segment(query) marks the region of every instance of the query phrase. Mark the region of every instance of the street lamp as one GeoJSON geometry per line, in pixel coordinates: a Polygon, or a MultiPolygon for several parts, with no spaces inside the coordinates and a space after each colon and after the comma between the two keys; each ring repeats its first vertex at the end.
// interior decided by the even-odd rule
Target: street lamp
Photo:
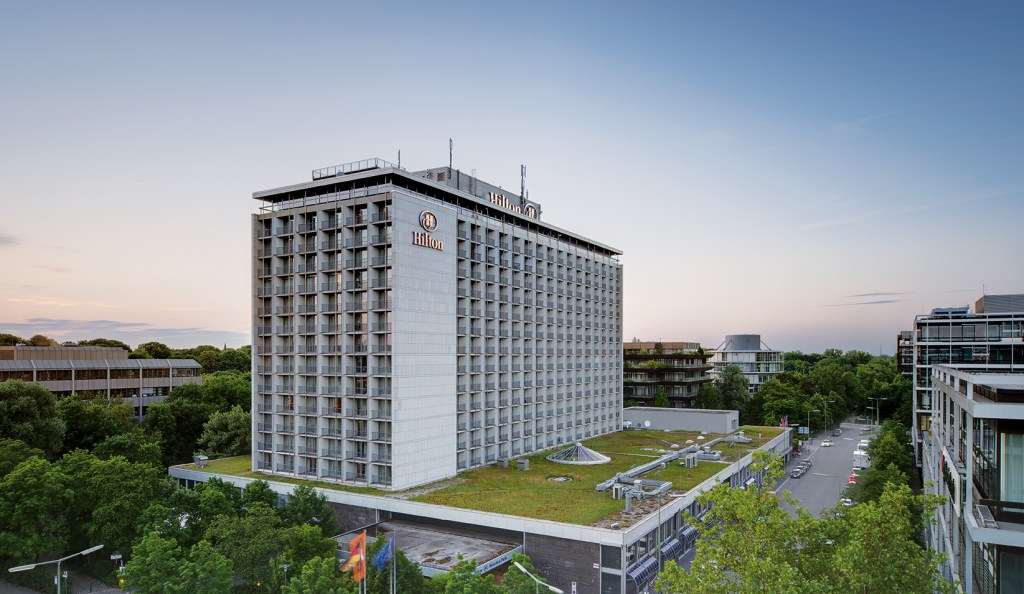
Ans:
{"type": "Polygon", "coordinates": [[[288,581],[287,576],[287,572],[290,566],[289,564],[285,563],[286,564],[281,564],[280,567],[283,570],[284,574],[284,585],[287,585],[288,581]]]}
{"type": "Polygon", "coordinates": [[[876,401],[875,403],[876,421],[875,425],[880,425],[880,400],[887,400],[887,398],[879,397],[870,397],[867,399],[876,401]]]}
{"type": "Polygon", "coordinates": [[[552,592],[559,594],[564,594],[564,591],[554,586],[543,582],[531,573],[524,567],[519,562],[513,561],[513,565],[519,570],[534,580],[536,584],[535,589],[535,593],[539,593],[539,587],[542,585],[552,592]]]}
{"type": "Polygon", "coordinates": [[[56,578],[57,586],[57,594],[61,593],[61,577],[60,564],[64,561],[80,555],[88,555],[101,549],[105,546],[101,544],[85,550],[54,560],[25,565],[9,568],[10,573],[31,570],[38,566],[56,563],[57,567],[57,574],[56,578]]]}

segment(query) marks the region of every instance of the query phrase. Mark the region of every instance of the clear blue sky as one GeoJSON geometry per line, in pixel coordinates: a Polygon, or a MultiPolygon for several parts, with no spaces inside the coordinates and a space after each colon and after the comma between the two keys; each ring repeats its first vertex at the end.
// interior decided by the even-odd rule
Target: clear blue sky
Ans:
{"type": "Polygon", "coordinates": [[[517,188],[520,163],[527,164],[530,195],[544,206],[544,219],[625,251],[625,339],[697,340],[714,348],[729,333],[757,332],[774,348],[820,351],[827,347],[892,352],[896,333],[932,307],[970,304],[983,293],[1024,292],[1024,116],[1024,3],[763,2],[273,3],[7,2],[0,25],[0,193],[0,332],[74,339],[106,336],[135,344],[154,339],[178,346],[204,343],[237,345],[249,343],[251,192],[307,180],[311,169],[377,155],[415,170],[447,163],[448,137],[455,140],[455,165],[493,183],[517,188]]]}

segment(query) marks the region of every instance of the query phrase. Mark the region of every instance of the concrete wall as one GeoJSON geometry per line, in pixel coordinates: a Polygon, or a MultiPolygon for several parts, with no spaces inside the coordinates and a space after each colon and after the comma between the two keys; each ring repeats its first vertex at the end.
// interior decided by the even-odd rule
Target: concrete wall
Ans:
{"type": "Polygon", "coordinates": [[[738,418],[738,411],[728,410],[675,409],[651,407],[633,407],[623,409],[623,421],[631,421],[634,428],[642,428],[645,421],[650,421],[650,430],[705,431],[712,433],[727,434],[736,431],[739,425],[738,418]]]}

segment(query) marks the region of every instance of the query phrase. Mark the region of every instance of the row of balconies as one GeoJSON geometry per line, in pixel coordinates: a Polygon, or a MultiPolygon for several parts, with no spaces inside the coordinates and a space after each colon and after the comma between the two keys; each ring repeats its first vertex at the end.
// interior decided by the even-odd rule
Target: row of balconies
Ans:
{"type": "MultiPolygon", "coordinates": [[[[385,211],[370,215],[350,216],[343,219],[337,218],[320,219],[319,224],[319,230],[331,230],[339,228],[342,222],[348,227],[366,225],[370,223],[387,223],[391,218],[389,213],[385,211]]],[[[294,233],[305,234],[316,232],[318,228],[315,218],[312,222],[296,224],[289,223],[284,225],[279,225],[257,229],[255,233],[257,238],[265,238],[276,236],[290,235],[294,233]]]]}

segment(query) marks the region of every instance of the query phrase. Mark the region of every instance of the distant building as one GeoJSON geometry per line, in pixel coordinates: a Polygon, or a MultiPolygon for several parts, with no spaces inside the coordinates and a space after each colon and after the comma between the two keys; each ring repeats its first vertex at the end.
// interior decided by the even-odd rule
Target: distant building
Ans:
{"type": "Polygon", "coordinates": [[[714,352],[712,359],[713,366],[712,377],[717,379],[727,365],[738,365],[748,380],[748,389],[751,394],[756,394],[762,384],[784,371],[784,355],[782,351],[772,349],[763,342],[759,334],[738,334],[726,336],[725,340],[714,352]]]}
{"type": "Polygon", "coordinates": [[[986,295],[976,301],[973,313],[969,306],[933,309],[930,314],[916,316],[915,321],[914,354],[914,414],[913,439],[917,464],[921,465],[921,448],[926,433],[930,430],[931,416],[937,412],[933,406],[932,369],[935,364],[977,372],[1024,372],[1024,294],[1012,295],[986,295]]]}
{"type": "Polygon", "coordinates": [[[896,358],[897,370],[898,373],[912,380],[914,376],[914,330],[906,330],[900,332],[897,336],[896,358]]]}
{"type": "Polygon", "coordinates": [[[943,496],[947,503],[936,510],[933,523],[925,525],[929,546],[948,555],[944,570],[946,579],[960,581],[964,591],[996,594],[1024,592],[1024,373],[994,373],[963,370],[937,364],[931,370],[931,398],[935,414],[925,417],[930,421],[924,434],[921,451],[923,479],[927,492],[943,496]]]}
{"type": "Polygon", "coordinates": [[[39,347],[19,345],[0,347],[0,382],[12,379],[38,384],[54,393],[58,398],[75,393],[83,397],[124,399],[132,404],[138,417],[142,417],[149,405],[164,400],[173,388],[181,385],[201,383],[201,366],[192,359],[128,359],[129,352],[119,347],[87,347],[79,346],[39,347]]]}
{"type": "Polygon", "coordinates": [[[709,361],[711,354],[705,352],[699,343],[683,342],[636,342],[624,343],[623,401],[633,401],[640,405],[652,405],[659,390],[664,390],[671,408],[693,408],[700,386],[712,380],[708,373],[712,366],[709,361]]]}

